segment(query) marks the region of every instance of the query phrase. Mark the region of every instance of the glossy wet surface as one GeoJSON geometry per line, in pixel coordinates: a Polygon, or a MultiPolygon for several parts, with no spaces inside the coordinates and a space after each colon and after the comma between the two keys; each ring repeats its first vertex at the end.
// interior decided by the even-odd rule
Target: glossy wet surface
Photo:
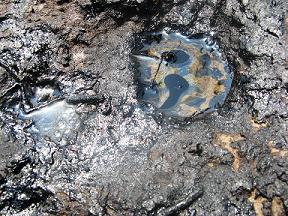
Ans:
{"type": "MultiPolygon", "coordinates": [[[[287,76],[285,64],[284,8],[285,1],[224,1],[160,1],[143,0],[148,5],[136,7],[136,0],[117,0],[109,0],[96,1],[12,1],[4,0],[4,4],[0,3],[0,29],[2,33],[0,47],[1,122],[0,139],[0,215],[179,215],[183,216],[200,215],[271,215],[278,209],[279,215],[287,215],[288,192],[287,127],[287,76]],[[134,80],[135,71],[130,68],[130,55],[134,46],[135,36],[168,25],[189,35],[199,32],[214,32],[237,74],[236,84],[221,110],[192,121],[187,120],[184,124],[156,114],[150,106],[144,107],[137,96],[138,90],[134,80]],[[142,10],[153,3],[156,11],[154,15],[142,10]],[[18,119],[18,107],[23,107],[25,119],[18,119]],[[103,103],[97,103],[103,94],[107,100],[103,103]],[[203,192],[200,196],[193,196],[201,187],[203,192]]],[[[164,77],[175,74],[189,82],[189,89],[181,94],[180,98],[192,89],[196,92],[202,92],[201,82],[210,94],[209,81],[221,79],[222,69],[214,64],[209,52],[197,54],[202,44],[193,43],[195,53],[182,47],[187,43],[176,40],[181,35],[175,35],[170,41],[178,41],[156,55],[148,52],[142,58],[153,58],[157,63],[153,71],[157,71],[162,56],[164,56],[155,80],[151,85],[151,67],[141,74],[142,84],[146,89],[147,102],[161,106],[169,97],[170,92],[167,87],[164,100],[159,104],[159,91],[161,84],[166,86],[164,77]],[[194,63],[195,81],[193,86],[187,77],[186,66],[194,63]],[[178,72],[163,74],[163,68],[173,68],[177,68],[178,72]],[[206,68],[217,67],[213,73],[206,68]],[[203,70],[199,66],[207,61],[203,70]],[[159,77],[163,77],[159,86],[159,77]],[[180,59],[179,50],[183,51],[180,59]]],[[[199,93],[188,103],[189,107],[198,107],[206,103],[207,97],[199,93]]],[[[170,104],[175,108],[181,99],[170,104]]],[[[165,37],[158,42],[164,47],[165,37]]],[[[209,104],[219,100],[214,97],[209,104]]],[[[225,84],[225,79],[218,84],[225,84]]]]}
{"type": "Polygon", "coordinates": [[[190,39],[178,33],[169,33],[163,32],[156,34],[160,40],[144,44],[141,50],[142,55],[135,55],[139,64],[138,69],[140,73],[140,82],[144,85],[142,93],[140,97],[144,101],[153,105],[168,116],[181,117],[190,117],[205,112],[209,112],[214,110],[224,103],[226,97],[230,89],[233,75],[229,68],[227,63],[220,52],[217,45],[206,37],[198,39],[190,39]]]}
{"type": "Polygon", "coordinates": [[[182,77],[176,74],[170,74],[166,76],[164,82],[169,91],[169,96],[165,102],[160,108],[161,109],[168,109],[176,105],[179,99],[183,93],[184,92],[189,88],[189,83],[182,77]]]}

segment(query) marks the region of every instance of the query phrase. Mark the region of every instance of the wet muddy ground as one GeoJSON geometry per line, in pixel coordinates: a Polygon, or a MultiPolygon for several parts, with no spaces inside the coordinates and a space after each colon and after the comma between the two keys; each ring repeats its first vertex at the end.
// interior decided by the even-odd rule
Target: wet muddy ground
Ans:
{"type": "Polygon", "coordinates": [[[0,215],[191,215],[271,215],[275,216],[288,215],[288,122],[287,107],[288,67],[287,56],[288,6],[286,0],[215,0],[211,1],[197,0],[106,0],[51,1],[39,0],[3,0],[0,4],[0,99],[1,103],[0,160],[0,215]],[[152,32],[160,31],[165,28],[188,36],[202,33],[211,35],[226,55],[230,68],[234,73],[233,85],[224,105],[215,112],[194,118],[178,120],[166,117],[155,109],[139,100],[138,93],[137,71],[131,59],[131,55],[143,37],[152,32]]]}

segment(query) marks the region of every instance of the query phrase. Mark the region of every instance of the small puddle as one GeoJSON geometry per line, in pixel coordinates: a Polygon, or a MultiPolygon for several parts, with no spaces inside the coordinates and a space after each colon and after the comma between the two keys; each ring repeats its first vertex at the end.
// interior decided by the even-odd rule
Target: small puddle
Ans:
{"type": "Polygon", "coordinates": [[[140,97],[142,101],[153,105],[160,111],[168,116],[177,117],[190,117],[202,113],[210,112],[216,109],[223,104],[231,86],[233,75],[229,68],[226,60],[222,55],[216,43],[212,41],[207,37],[189,39],[189,38],[178,33],[170,33],[164,32],[152,34],[149,42],[144,42],[142,48],[134,55],[136,59],[136,66],[139,72],[139,81],[141,90],[140,97]]]}
{"type": "Polygon", "coordinates": [[[76,131],[79,125],[79,117],[75,110],[75,107],[67,102],[64,98],[58,87],[50,84],[39,86],[33,86],[30,91],[27,95],[31,96],[27,100],[26,104],[20,108],[18,108],[18,118],[24,120],[30,120],[31,124],[27,127],[26,126],[26,131],[30,133],[36,140],[43,138],[48,139],[54,142],[58,143],[62,140],[66,139],[69,140],[71,132],[76,131]]]}
{"type": "Polygon", "coordinates": [[[50,104],[40,107],[28,113],[21,112],[19,116],[20,119],[25,119],[32,120],[33,123],[27,128],[27,132],[31,133],[37,137],[44,137],[56,143],[61,143],[69,141],[71,139],[72,131],[76,131],[79,125],[79,118],[73,106],[68,104],[64,99],[59,101],[51,102],[50,104]]]}

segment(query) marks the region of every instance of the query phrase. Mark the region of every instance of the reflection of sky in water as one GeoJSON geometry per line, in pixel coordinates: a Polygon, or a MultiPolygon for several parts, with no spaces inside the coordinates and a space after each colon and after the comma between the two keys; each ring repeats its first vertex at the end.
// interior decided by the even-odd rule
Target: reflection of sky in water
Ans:
{"type": "Polygon", "coordinates": [[[177,102],[180,97],[189,87],[189,83],[182,77],[176,74],[170,74],[166,76],[164,82],[169,91],[169,96],[166,100],[164,104],[159,108],[161,109],[168,109],[176,105],[177,102]]]}
{"type": "Polygon", "coordinates": [[[60,91],[56,88],[42,87],[44,88],[35,87],[33,91],[34,91],[34,95],[30,98],[30,101],[33,106],[37,106],[39,104],[45,102],[43,101],[47,101],[48,98],[57,98],[61,95],[60,91]]]}
{"type": "Polygon", "coordinates": [[[166,32],[161,32],[162,36],[162,43],[154,42],[150,44],[144,44],[141,55],[136,56],[139,65],[138,69],[140,73],[140,81],[144,87],[142,90],[142,100],[152,104],[168,115],[177,116],[190,116],[199,111],[210,111],[223,104],[226,96],[230,89],[232,81],[232,75],[226,61],[223,58],[216,43],[204,37],[197,39],[190,39],[178,33],[167,34],[166,32]],[[177,88],[181,82],[182,88],[177,88]]]}
{"type": "Polygon", "coordinates": [[[33,123],[29,129],[28,127],[28,131],[32,133],[41,137],[46,137],[56,142],[60,142],[64,140],[69,140],[71,135],[71,131],[76,130],[79,124],[79,119],[72,105],[67,104],[64,100],[60,101],[54,102],[46,106],[40,108],[27,114],[21,114],[20,118],[33,120],[33,123]]]}

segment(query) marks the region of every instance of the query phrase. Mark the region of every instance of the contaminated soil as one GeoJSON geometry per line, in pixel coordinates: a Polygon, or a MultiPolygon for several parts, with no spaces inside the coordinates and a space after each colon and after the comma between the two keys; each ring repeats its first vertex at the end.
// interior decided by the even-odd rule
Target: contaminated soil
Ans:
{"type": "Polygon", "coordinates": [[[173,215],[190,216],[231,215],[283,216],[288,214],[288,93],[288,70],[287,53],[288,32],[287,0],[86,0],[2,0],[0,4],[0,159],[0,215],[173,215]],[[215,40],[226,57],[234,76],[233,85],[224,105],[212,113],[192,118],[178,120],[166,117],[151,106],[144,103],[138,98],[139,86],[137,75],[131,56],[143,37],[165,29],[189,36],[207,34],[215,40]]]}

